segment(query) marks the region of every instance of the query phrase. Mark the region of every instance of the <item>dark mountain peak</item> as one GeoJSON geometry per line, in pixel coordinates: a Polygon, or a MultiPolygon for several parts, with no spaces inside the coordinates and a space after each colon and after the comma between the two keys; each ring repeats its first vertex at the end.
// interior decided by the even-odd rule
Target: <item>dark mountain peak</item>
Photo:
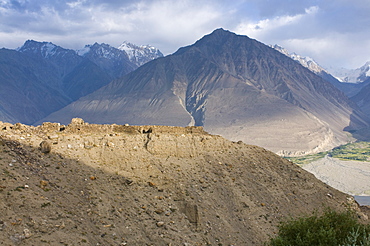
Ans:
{"type": "Polygon", "coordinates": [[[211,36],[209,35],[218,36],[228,36],[233,35],[231,36],[236,36],[238,35],[228,30],[226,30],[222,28],[217,28],[219,29],[215,29],[211,34],[208,35],[211,36]]]}
{"type": "Polygon", "coordinates": [[[32,52],[40,51],[43,48],[48,47],[49,49],[53,49],[57,47],[56,45],[51,42],[41,42],[33,40],[27,40],[24,44],[24,45],[17,49],[18,51],[26,53],[25,52],[33,51],[32,52]]]}
{"type": "Polygon", "coordinates": [[[61,53],[66,54],[64,53],[68,53],[71,55],[75,55],[75,53],[73,50],[65,49],[52,43],[53,42],[41,42],[33,40],[27,40],[22,47],[16,49],[20,52],[28,54],[38,55],[43,57],[44,58],[51,58],[60,55],[61,53]]]}
{"type": "Polygon", "coordinates": [[[229,40],[231,40],[234,42],[238,40],[239,41],[241,40],[245,42],[245,41],[249,41],[251,40],[248,36],[242,35],[238,35],[228,30],[225,30],[221,28],[214,30],[213,32],[205,36],[197,42],[196,41],[195,45],[199,44],[208,43],[213,43],[213,45],[218,45],[223,44],[229,40]]]}
{"type": "Polygon", "coordinates": [[[261,43],[255,40],[251,39],[247,36],[242,35],[238,35],[230,31],[220,28],[215,30],[211,33],[203,37],[192,45],[185,47],[179,49],[175,54],[181,54],[189,50],[195,49],[201,51],[204,55],[209,56],[213,56],[217,54],[221,54],[222,55],[228,53],[239,53],[243,49],[247,49],[253,44],[261,43]]]}
{"type": "Polygon", "coordinates": [[[91,48],[100,49],[115,50],[117,49],[113,47],[108,44],[102,43],[100,44],[96,42],[91,46],[91,48]]]}
{"type": "Polygon", "coordinates": [[[57,46],[55,45],[51,42],[48,42],[44,41],[42,42],[34,40],[29,39],[31,40],[26,40],[23,46],[20,48],[18,49],[33,47],[41,47],[41,46],[49,44],[50,45],[57,46]]]}

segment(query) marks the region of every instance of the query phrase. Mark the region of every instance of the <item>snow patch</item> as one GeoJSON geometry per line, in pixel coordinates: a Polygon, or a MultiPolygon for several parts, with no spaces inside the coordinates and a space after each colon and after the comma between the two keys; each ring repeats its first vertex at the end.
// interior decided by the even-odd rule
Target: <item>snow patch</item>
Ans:
{"type": "Polygon", "coordinates": [[[91,49],[91,45],[85,45],[85,47],[76,51],[78,55],[83,56],[87,54],[90,50],[91,49]]]}

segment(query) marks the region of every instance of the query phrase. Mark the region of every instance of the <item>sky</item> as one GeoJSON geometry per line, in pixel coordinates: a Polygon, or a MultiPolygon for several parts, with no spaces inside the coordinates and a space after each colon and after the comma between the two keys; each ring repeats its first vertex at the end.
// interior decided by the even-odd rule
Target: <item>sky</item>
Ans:
{"type": "Polygon", "coordinates": [[[223,0],[113,0],[0,0],[0,47],[12,49],[22,46],[26,40],[47,41],[68,49],[82,49],[86,44],[105,43],[117,47],[125,40],[138,45],[152,45],[158,48],[166,55],[174,53],[178,48],[192,44],[200,38],[218,28],[223,28],[238,34],[247,36],[268,45],[278,44],[291,52],[310,57],[324,67],[333,67],[358,68],[370,60],[370,0],[223,0]]]}

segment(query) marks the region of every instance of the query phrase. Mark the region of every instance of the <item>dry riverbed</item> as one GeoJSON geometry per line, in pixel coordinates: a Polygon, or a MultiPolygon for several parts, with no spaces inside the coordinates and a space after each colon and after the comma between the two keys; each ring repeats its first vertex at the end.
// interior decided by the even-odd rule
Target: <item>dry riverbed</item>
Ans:
{"type": "Polygon", "coordinates": [[[327,184],[341,191],[351,195],[362,196],[370,196],[370,162],[350,161],[344,161],[334,158],[326,156],[321,159],[302,166],[302,168],[314,174],[317,178],[321,180],[327,184]]]}

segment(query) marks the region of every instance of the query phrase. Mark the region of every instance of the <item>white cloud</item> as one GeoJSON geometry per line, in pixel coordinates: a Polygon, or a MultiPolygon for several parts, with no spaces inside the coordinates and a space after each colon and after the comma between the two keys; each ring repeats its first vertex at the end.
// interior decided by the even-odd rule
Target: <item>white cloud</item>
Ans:
{"type": "MultiPolygon", "coordinates": [[[[277,16],[271,19],[269,18],[263,19],[256,22],[252,22],[248,21],[244,23],[240,23],[236,28],[236,32],[244,34],[257,39],[262,40],[266,37],[270,37],[271,33],[282,28],[288,28],[286,27],[294,28],[294,26],[300,25],[303,21],[307,21],[310,18],[317,14],[319,10],[319,6],[312,6],[312,7],[305,9],[305,13],[303,14],[289,15],[277,16]]],[[[279,34],[282,36],[285,34],[279,34]]]]}
{"type": "Polygon", "coordinates": [[[68,7],[73,8],[81,7],[85,2],[86,4],[86,0],[76,0],[78,1],[66,2],[66,3],[68,7]]]}
{"type": "Polygon", "coordinates": [[[364,63],[370,59],[370,51],[369,46],[370,34],[367,28],[370,24],[370,2],[360,0],[281,0],[277,1],[265,0],[237,0],[233,1],[213,0],[184,0],[180,1],[162,0],[69,0],[65,1],[35,0],[0,0],[0,47],[15,48],[28,39],[33,39],[41,41],[49,41],[67,48],[80,48],[87,44],[102,42],[117,46],[125,40],[138,44],[150,44],[156,46],[166,54],[176,51],[179,47],[191,44],[204,35],[210,33],[215,29],[221,27],[237,33],[247,35],[267,44],[279,44],[293,52],[301,53],[312,57],[323,65],[333,63],[351,66],[357,66],[360,59],[364,63]]]}
{"type": "Polygon", "coordinates": [[[131,37],[133,42],[142,42],[144,36],[147,42],[161,43],[162,42],[170,44],[170,47],[164,47],[162,48],[165,53],[170,53],[174,51],[180,46],[187,45],[192,43],[206,33],[211,31],[218,26],[215,20],[220,17],[221,13],[216,9],[208,5],[200,5],[196,2],[190,1],[185,2],[181,1],[158,1],[152,4],[142,3],[137,5],[135,9],[127,13],[111,13],[109,18],[99,17],[101,29],[105,26],[111,27],[110,32],[119,33],[125,33],[132,32],[131,37]]]}

